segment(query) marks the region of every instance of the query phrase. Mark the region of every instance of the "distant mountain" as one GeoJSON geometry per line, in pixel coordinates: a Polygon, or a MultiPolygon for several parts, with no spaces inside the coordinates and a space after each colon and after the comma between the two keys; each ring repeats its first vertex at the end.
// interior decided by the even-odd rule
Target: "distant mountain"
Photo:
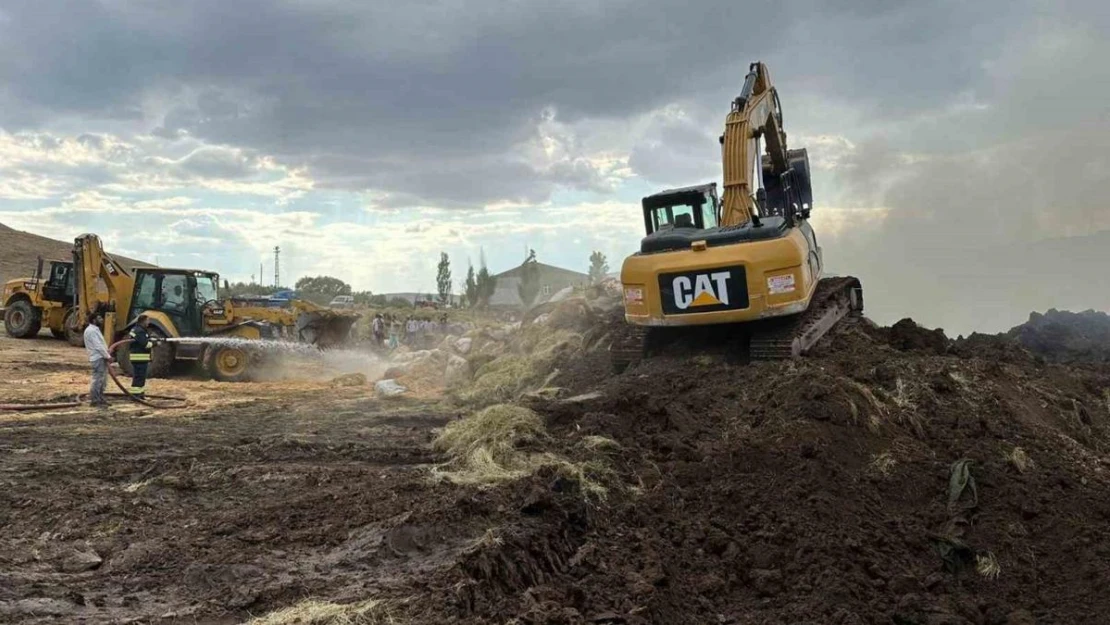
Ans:
{"type": "MultiPolygon", "coordinates": [[[[73,242],[60,241],[26,232],[15,230],[0,223],[0,284],[12,279],[32,276],[36,267],[37,259],[40,255],[47,260],[71,259],[73,242]]],[[[112,254],[112,255],[127,268],[155,266],[152,264],[112,254]]]]}

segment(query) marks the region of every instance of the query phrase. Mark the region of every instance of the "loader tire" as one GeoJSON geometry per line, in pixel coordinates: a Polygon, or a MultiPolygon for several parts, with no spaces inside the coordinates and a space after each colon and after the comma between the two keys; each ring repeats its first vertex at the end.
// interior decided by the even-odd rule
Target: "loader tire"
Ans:
{"type": "MultiPolygon", "coordinates": [[[[170,377],[171,372],[175,357],[175,345],[168,343],[158,343],[153,347],[147,374],[148,379],[170,377]]],[[[130,343],[124,343],[115,349],[115,359],[118,363],[122,372],[129,377],[133,375],[133,369],[130,359],[130,343]]],[[[157,329],[151,328],[149,332],[150,336],[160,338],[164,336],[157,329]]]]}
{"type": "Polygon", "coordinates": [[[80,327],[80,311],[76,308],[71,308],[66,314],[63,320],[63,329],[65,338],[70,345],[77,347],[84,347],[83,333],[80,327]]]}
{"type": "Polygon", "coordinates": [[[204,369],[208,376],[215,380],[227,382],[243,382],[248,380],[251,372],[251,364],[252,360],[250,352],[242,347],[233,345],[214,345],[207,348],[204,355],[204,369]]]}
{"type": "Polygon", "coordinates": [[[6,309],[4,322],[6,333],[13,338],[34,338],[41,329],[41,312],[33,306],[26,300],[20,300],[13,303],[6,309]]]}

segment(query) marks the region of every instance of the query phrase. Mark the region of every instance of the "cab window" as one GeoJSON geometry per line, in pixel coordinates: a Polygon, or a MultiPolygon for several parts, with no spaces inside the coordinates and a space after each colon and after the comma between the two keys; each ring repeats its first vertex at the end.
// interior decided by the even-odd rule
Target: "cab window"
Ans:
{"type": "Polygon", "coordinates": [[[696,223],[694,216],[694,207],[687,205],[679,205],[675,206],[655,208],[652,213],[653,226],[653,230],[657,231],[661,229],[678,226],[693,227],[696,223]]]}
{"type": "Polygon", "coordinates": [[[712,194],[706,193],[704,202],[701,206],[703,225],[704,228],[713,228],[718,225],[716,211],[716,204],[715,199],[712,194]]]}
{"type": "Polygon", "coordinates": [[[156,292],[157,294],[156,276],[152,274],[142,274],[139,279],[133,304],[133,308],[139,310],[143,310],[156,308],[156,292]]]}

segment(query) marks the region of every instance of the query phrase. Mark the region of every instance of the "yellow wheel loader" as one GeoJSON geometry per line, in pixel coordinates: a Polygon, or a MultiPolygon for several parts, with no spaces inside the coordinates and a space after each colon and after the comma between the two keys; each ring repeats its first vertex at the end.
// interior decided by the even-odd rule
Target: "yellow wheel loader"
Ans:
{"type": "Polygon", "coordinates": [[[863,313],[862,287],[855,277],[825,278],[822,253],[809,219],[813,204],[807,150],[787,148],[779,99],[764,63],[752,63],[740,95],[734,100],[721,138],[724,188],[723,201],[718,201],[715,183],[664,191],[642,199],[645,233],[639,252],[625,259],[621,273],[626,321],[629,325],[611,347],[611,362],[617,372],[644,358],[703,340],[716,344],[738,342],[742,355],[755,360],[791,358],[804,354],[842,318],[863,313]]]}
{"type": "MultiPolygon", "coordinates": [[[[185,361],[199,364],[207,375],[223,382],[248,380],[263,358],[260,340],[290,338],[291,332],[297,339],[322,347],[331,347],[347,339],[353,324],[361,317],[357,313],[331,310],[295,300],[286,309],[236,305],[234,300],[221,300],[219,294],[219,274],[208,271],[154,267],[128,270],[104,251],[99,238],[91,233],[75,239],[74,257],[77,309],[83,324],[88,311],[98,312],[104,317],[104,334],[110,343],[122,339],[141,314],[151,319],[150,335],[155,339],[148,376],[168,377],[175,362],[185,361]],[[107,285],[107,297],[100,296],[95,288],[98,282],[107,285]]],[[[117,359],[125,373],[131,374],[126,342],[117,351],[117,359]]]]}
{"type": "Polygon", "coordinates": [[[6,333],[12,338],[31,338],[37,336],[43,326],[47,327],[55,338],[66,339],[75,346],[83,346],[83,338],[80,332],[75,302],[73,265],[72,261],[54,260],[46,261],[40,257],[33,277],[10,280],[4,284],[0,313],[3,317],[6,333]],[[48,270],[44,276],[44,267],[48,270]]]}

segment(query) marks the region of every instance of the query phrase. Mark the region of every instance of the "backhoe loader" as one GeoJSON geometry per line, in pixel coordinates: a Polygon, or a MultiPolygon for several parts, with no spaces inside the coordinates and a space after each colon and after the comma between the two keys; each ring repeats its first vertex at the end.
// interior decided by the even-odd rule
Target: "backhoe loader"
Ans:
{"type": "Polygon", "coordinates": [[[634,362],[666,351],[670,346],[687,346],[706,336],[715,344],[738,344],[743,357],[754,360],[781,359],[802,356],[843,317],[863,312],[862,286],[854,277],[825,278],[822,253],[809,219],[813,206],[808,155],[805,149],[788,149],[778,94],[763,63],[752,63],[739,96],[733,102],[721,137],[724,192],[719,203],[715,183],[664,191],[641,200],[646,233],[637,252],[623,262],[621,278],[627,327],[610,348],[612,367],[619,372],[634,362]]]}
{"type": "Polygon", "coordinates": [[[78,329],[78,316],[75,307],[75,299],[72,261],[58,260],[45,261],[40,256],[33,277],[10,280],[4,284],[0,312],[3,316],[6,334],[13,338],[31,338],[37,336],[42,327],[47,327],[55,338],[67,339],[74,346],[83,346],[83,338],[78,329]],[[49,271],[44,276],[44,267],[49,271]]]}
{"type": "MultiPolygon", "coordinates": [[[[141,314],[152,320],[149,332],[155,341],[148,375],[152,377],[168,377],[175,362],[188,361],[199,364],[208,376],[221,381],[241,381],[249,379],[262,359],[263,350],[253,342],[265,339],[292,338],[324,348],[344,342],[360,315],[346,311],[334,311],[295,299],[284,309],[237,305],[233,299],[221,300],[218,292],[219,274],[209,271],[155,267],[127,270],[103,250],[99,237],[85,233],[75,240],[74,258],[77,307],[82,321],[91,310],[100,313],[104,320],[104,335],[112,342],[124,336],[141,314]],[[95,286],[99,280],[107,286],[107,297],[100,297],[95,286]]],[[[131,373],[125,343],[116,354],[124,373],[131,373]]]]}

